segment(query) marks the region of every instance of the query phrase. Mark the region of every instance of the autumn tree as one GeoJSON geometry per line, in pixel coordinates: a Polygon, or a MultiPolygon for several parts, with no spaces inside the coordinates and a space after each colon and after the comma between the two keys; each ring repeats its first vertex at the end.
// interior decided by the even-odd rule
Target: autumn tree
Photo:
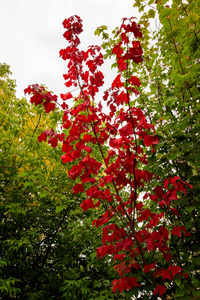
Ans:
{"type": "MultiPolygon", "coordinates": [[[[96,102],[96,96],[104,82],[104,76],[99,68],[104,62],[102,50],[99,46],[90,46],[85,51],[80,48],[80,35],[83,30],[82,21],[78,15],[63,20],[64,36],[68,44],[59,54],[68,65],[64,79],[68,92],[60,95],[63,102],[58,110],[57,96],[37,84],[29,86],[25,89],[37,111],[53,122],[54,126],[45,128],[45,124],[40,129],[37,120],[34,127],[28,127],[29,140],[41,142],[36,151],[31,148],[35,142],[23,146],[23,139],[17,140],[19,153],[25,149],[40,153],[49,162],[50,168],[56,160],[50,178],[42,162],[31,165],[26,154],[16,165],[16,160],[11,164],[12,176],[3,175],[3,188],[6,207],[2,224],[3,228],[10,222],[14,224],[23,224],[18,234],[15,229],[14,239],[5,237],[5,253],[11,253],[13,259],[7,259],[3,256],[2,264],[5,269],[14,258],[14,249],[23,248],[25,254],[29,244],[26,237],[25,223],[16,223],[16,214],[27,214],[30,210],[24,210],[25,203],[38,201],[42,208],[47,198],[45,221],[50,216],[49,205],[53,202],[54,207],[51,222],[47,229],[37,230],[44,222],[41,214],[35,227],[31,225],[28,231],[30,236],[34,229],[40,239],[43,234],[40,253],[43,260],[47,259],[46,270],[51,266],[54,247],[50,247],[54,233],[60,238],[77,237],[85,221],[89,230],[83,240],[78,239],[76,244],[82,259],[88,261],[92,257],[92,264],[87,265],[88,276],[65,280],[59,289],[64,297],[79,299],[117,298],[158,299],[196,299],[200,296],[199,285],[199,112],[199,1],[163,0],[152,1],[136,0],[134,4],[141,14],[140,20],[123,18],[121,25],[113,31],[112,38],[106,31],[106,26],[98,27],[95,33],[103,37],[104,58],[113,57],[118,74],[104,94],[102,101],[96,102]],[[112,283],[114,294],[105,295],[105,281],[96,289],[88,283],[94,265],[102,266],[101,261],[107,269],[110,280],[113,276],[111,269],[114,262],[115,278],[112,283]],[[24,178],[23,194],[18,198],[9,184],[11,178],[17,183],[19,178],[24,178]],[[76,228],[67,231],[59,229],[67,226],[72,217],[76,228]],[[67,195],[62,195],[67,181],[72,193],[67,189],[67,195]],[[93,258],[92,248],[97,248],[97,259],[93,258]],[[43,178],[44,183],[36,185],[38,178],[43,178]],[[67,102],[70,98],[75,102],[71,107],[67,102]],[[102,245],[98,241],[94,236],[101,236],[102,245]],[[28,194],[25,202],[21,204],[25,198],[24,187],[28,194]],[[22,170],[21,162],[25,163],[26,171],[22,170]],[[74,87],[79,89],[79,94],[74,94],[74,87]],[[59,219],[57,213],[61,218],[55,227],[54,222],[59,219]],[[83,242],[85,253],[80,251],[83,242]],[[87,290],[80,290],[82,285],[86,286],[87,290]],[[6,199],[10,187],[11,195],[6,199]],[[108,106],[105,111],[103,101],[108,106]],[[10,199],[16,200],[10,205],[10,199]],[[76,205],[70,199],[76,199],[76,205]],[[15,217],[11,214],[14,208],[15,217]],[[59,122],[63,123],[59,129],[59,122]],[[77,292],[73,293],[74,286],[77,292]]],[[[51,296],[55,293],[45,294],[46,289],[41,288],[37,297],[51,296]]],[[[12,279],[8,272],[3,282],[9,279],[12,285],[12,279]]],[[[7,122],[7,126],[13,126],[15,120],[7,122]]],[[[21,287],[15,284],[15,295],[21,287]]],[[[58,270],[56,262],[51,271],[58,270]]],[[[77,256],[69,250],[72,255],[77,263],[77,256]]],[[[69,244],[63,242],[63,251],[69,244]]],[[[32,205],[36,211],[39,205],[32,205]]],[[[75,264],[80,275],[80,268],[75,264]]],[[[16,267],[18,260],[12,265],[16,267]]],[[[68,259],[64,256],[62,262],[68,259]]],[[[50,279],[46,285],[50,286],[50,279]]],[[[59,245],[56,251],[60,252],[59,245]]],[[[16,281],[21,279],[16,276],[16,281]]]]}
{"type": "MultiPolygon", "coordinates": [[[[194,70],[198,70],[198,18],[193,10],[197,9],[192,2],[187,4],[179,1],[173,1],[170,6],[165,6],[166,1],[149,1],[150,9],[144,13],[138,25],[133,18],[128,19],[124,18],[120,27],[115,30],[113,39],[109,37],[104,26],[97,29],[96,34],[101,34],[106,41],[103,45],[107,56],[115,56],[118,73],[111,86],[104,94],[103,99],[107,103],[108,111],[104,113],[102,103],[95,103],[95,97],[105,78],[99,68],[103,62],[103,56],[99,46],[91,46],[85,51],[79,49],[80,42],[79,35],[82,31],[82,20],[77,15],[64,20],[63,25],[65,29],[64,35],[69,45],[60,51],[60,55],[67,63],[67,72],[64,76],[66,87],[79,87],[81,93],[77,96],[73,96],[71,91],[61,95],[63,114],[62,136],[57,132],[44,131],[38,138],[40,142],[44,141],[54,145],[61,141],[63,154],[61,158],[63,163],[72,165],[68,172],[69,176],[74,182],[73,193],[85,196],[81,206],[84,212],[101,208],[105,211],[99,219],[94,216],[93,225],[102,229],[103,235],[102,240],[103,246],[97,247],[97,257],[102,258],[106,256],[114,259],[117,278],[113,282],[113,293],[126,291],[126,295],[143,299],[183,299],[195,298],[199,296],[197,271],[199,251],[196,241],[199,235],[197,219],[198,215],[198,163],[196,159],[199,136],[196,132],[196,122],[198,115],[198,91],[197,74],[193,82],[187,70],[195,65],[194,70]],[[157,17],[163,25],[150,35],[148,28],[148,19],[157,17]],[[184,53],[188,47],[182,48],[181,37],[184,41],[191,38],[187,45],[197,45],[193,52],[184,53]],[[185,17],[189,25],[188,33],[184,30],[182,38],[177,27],[182,25],[185,17]],[[76,103],[72,108],[65,102],[73,97],[76,103]],[[169,54],[174,48],[174,56],[169,54]],[[180,80],[173,78],[175,73],[180,80]],[[177,15],[177,10],[182,13],[177,15]]],[[[43,106],[47,113],[55,109],[57,99],[38,85],[31,85],[24,91],[31,96],[30,101],[37,106],[43,106]]],[[[142,11],[147,8],[143,1],[137,1],[136,5],[142,11]]]]}

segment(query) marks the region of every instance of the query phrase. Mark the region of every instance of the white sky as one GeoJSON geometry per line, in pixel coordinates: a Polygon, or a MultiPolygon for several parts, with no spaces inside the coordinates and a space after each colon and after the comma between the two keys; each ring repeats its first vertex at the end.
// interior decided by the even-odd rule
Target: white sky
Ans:
{"type": "MultiPolygon", "coordinates": [[[[96,44],[101,44],[101,39],[95,36],[94,32],[97,27],[103,25],[107,25],[111,31],[120,24],[120,20],[124,17],[138,16],[138,12],[133,6],[134,0],[0,0],[0,26],[1,34],[0,39],[1,43],[0,48],[0,63],[4,62],[11,66],[11,70],[13,74],[12,78],[17,80],[17,98],[24,96],[23,90],[30,84],[38,83],[39,84],[45,84],[48,88],[56,94],[65,93],[68,91],[64,84],[63,73],[67,73],[66,62],[59,57],[59,49],[67,47],[67,42],[63,37],[64,30],[62,23],[64,19],[76,14],[82,18],[84,32],[80,35],[81,43],[80,47],[85,50],[89,45],[96,44]]],[[[113,79],[109,77],[108,71],[109,67],[105,68],[108,81],[113,79]]]]}

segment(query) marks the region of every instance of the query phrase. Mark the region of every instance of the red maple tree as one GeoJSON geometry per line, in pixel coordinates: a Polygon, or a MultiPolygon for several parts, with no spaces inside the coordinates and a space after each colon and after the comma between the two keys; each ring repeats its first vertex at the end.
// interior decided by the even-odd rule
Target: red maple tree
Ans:
{"type": "MultiPolygon", "coordinates": [[[[151,182],[159,179],[157,175],[147,171],[145,167],[148,163],[147,149],[155,152],[155,146],[159,141],[153,125],[149,123],[140,107],[134,106],[132,100],[139,94],[140,80],[136,76],[129,73],[129,62],[140,64],[143,52],[140,42],[142,35],[140,27],[133,18],[129,19],[124,18],[118,32],[119,42],[112,50],[112,54],[116,55],[119,72],[109,89],[105,91],[103,98],[107,105],[108,113],[104,112],[101,102],[95,104],[95,97],[104,82],[104,76],[98,68],[103,64],[103,57],[100,46],[90,46],[87,51],[79,50],[80,40],[78,36],[82,31],[82,20],[77,15],[64,20],[63,25],[66,30],[64,36],[68,42],[68,46],[60,51],[60,56],[67,61],[68,73],[63,75],[66,87],[79,87],[80,93],[75,99],[75,104],[71,109],[65,101],[73,97],[72,93],[61,94],[63,114],[63,133],[57,133],[52,130],[45,130],[38,138],[38,142],[47,141],[55,148],[60,141],[63,153],[61,157],[63,163],[74,163],[68,174],[74,182],[73,193],[84,193],[85,197],[81,205],[83,211],[96,208],[103,204],[105,211],[102,217],[93,221],[93,226],[102,226],[103,230],[102,246],[97,249],[97,257],[101,258],[107,255],[113,256],[115,263],[115,270],[119,277],[113,281],[113,291],[118,291],[128,290],[134,287],[139,288],[150,282],[151,292],[165,300],[165,293],[170,282],[175,275],[189,277],[176,263],[170,252],[169,243],[170,235],[185,236],[191,235],[184,226],[173,226],[168,217],[168,211],[178,216],[178,211],[173,206],[180,192],[185,194],[187,189],[192,187],[178,177],[166,178],[163,185],[158,185],[151,189],[151,182]],[[149,207],[144,203],[153,203],[149,207]],[[121,75],[124,71],[125,81],[121,75]],[[142,190],[144,196],[139,196],[142,190]],[[124,190],[128,196],[123,195],[124,190]]],[[[53,95],[38,85],[33,85],[26,88],[25,93],[31,94],[31,103],[38,105],[43,105],[47,113],[56,108],[57,96],[53,95]]]]}

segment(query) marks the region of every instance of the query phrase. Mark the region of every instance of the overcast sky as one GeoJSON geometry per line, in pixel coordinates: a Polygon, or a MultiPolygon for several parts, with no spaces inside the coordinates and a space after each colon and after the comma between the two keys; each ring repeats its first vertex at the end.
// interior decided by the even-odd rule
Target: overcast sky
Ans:
{"type": "Polygon", "coordinates": [[[84,31],[80,37],[84,51],[89,45],[101,43],[101,39],[95,36],[94,32],[97,27],[103,25],[107,25],[111,31],[120,24],[120,20],[124,17],[138,16],[137,10],[133,6],[134,0],[0,0],[0,29],[1,31],[0,62],[4,62],[11,66],[12,77],[17,80],[17,96],[20,97],[24,96],[23,90],[30,84],[38,83],[39,84],[44,84],[57,95],[68,91],[64,85],[64,81],[62,74],[67,72],[66,66],[66,62],[59,57],[59,49],[67,47],[67,42],[63,37],[64,29],[61,22],[72,15],[78,15],[82,18],[84,31]]]}

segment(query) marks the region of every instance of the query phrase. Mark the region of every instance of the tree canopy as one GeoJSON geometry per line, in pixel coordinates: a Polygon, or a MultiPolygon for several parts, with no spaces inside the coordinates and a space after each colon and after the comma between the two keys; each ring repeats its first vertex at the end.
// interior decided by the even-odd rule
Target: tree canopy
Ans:
{"type": "Polygon", "coordinates": [[[174,0],[169,3],[165,0],[135,0],[134,5],[142,15],[138,22],[133,18],[122,20],[122,24],[109,36],[106,25],[96,29],[95,34],[103,37],[102,49],[98,46],[91,46],[85,51],[80,48],[79,34],[83,31],[80,16],[74,16],[62,21],[65,30],[64,37],[68,43],[66,48],[60,51],[60,56],[67,62],[67,72],[63,75],[69,92],[61,94],[62,104],[58,103],[58,97],[44,87],[36,84],[25,89],[33,105],[29,105],[26,99],[19,100],[15,98],[15,83],[8,77],[9,69],[6,64],[1,65],[0,98],[2,107],[1,172],[1,255],[0,260],[2,268],[0,287],[2,299],[16,298],[21,299],[127,299],[198,299],[200,295],[199,284],[200,245],[199,218],[200,170],[199,129],[200,93],[199,80],[200,2],[192,0],[174,0]],[[102,101],[95,103],[97,94],[104,81],[104,76],[99,69],[104,59],[113,57],[115,61],[112,67],[117,69],[118,74],[104,94],[102,101]],[[74,95],[72,87],[80,88],[79,95],[74,95]],[[69,107],[67,100],[74,98],[73,106],[69,107]],[[103,100],[107,106],[104,112],[103,100]]]}

